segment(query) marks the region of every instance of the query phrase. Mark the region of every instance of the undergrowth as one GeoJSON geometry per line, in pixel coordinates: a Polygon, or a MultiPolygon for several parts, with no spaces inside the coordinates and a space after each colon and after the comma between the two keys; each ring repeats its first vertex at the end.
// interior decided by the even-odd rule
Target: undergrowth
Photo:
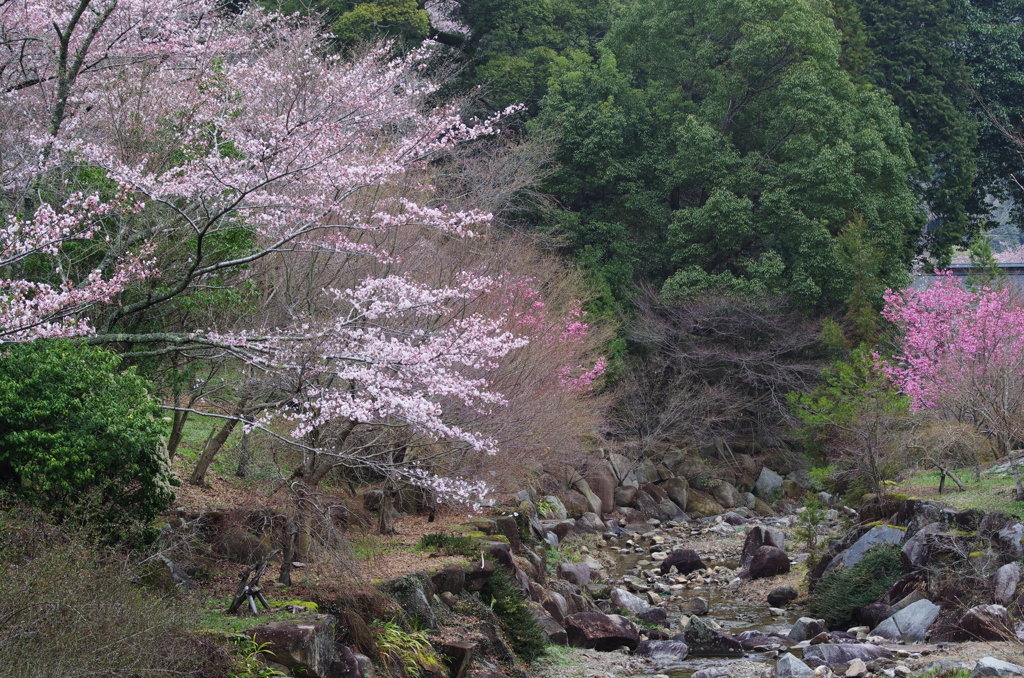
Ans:
{"type": "Polygon", "coordinates": [[[391,668],[399,670],[406,676],[414,678],[420,675],[421,669],[433,673],[444,673],[445,670],[429,641],[425,632],[405,632],[396,622],[389,621],[385,622],[375,622],[372,627],[376,644],[381,654],[391,668]]]}
{"type": "Polygon", "coordinates": [[[888,591],[901,574],[900,545],[887,544],[876,546],[868,550],[859,562],[849,569],[838,567],[827,574],[818,584],[813,595],[810,599],[809,610],[813,616],[824,619],[829,628],[841,628],[853,621],[853,615],[857,609],[874,602],[888,591]]]}
{"type": "Polygon", "coordinates": [[[514,585],[506,569],[500,566],[495,568],[494,574],[480,592],[482,601],[491,607],[512,647],[513,651],[526,662],[531,661],[543,653],[547,645],[546,640],[521,593],[514,585]]]}
{"type": "Polygon", "coordinates": [[[439,551],[452,557],[457,555],[472,558],[479,555],[480,549],[473,537],[461,536],[445,533],[424,534],[417,544],[416,549],[427,551],[439,551]]]}

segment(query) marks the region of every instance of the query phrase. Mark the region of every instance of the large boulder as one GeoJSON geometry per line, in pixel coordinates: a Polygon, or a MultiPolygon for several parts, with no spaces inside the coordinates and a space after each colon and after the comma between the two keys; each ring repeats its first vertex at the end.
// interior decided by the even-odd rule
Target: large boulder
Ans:
{"type": "Polygon", "coordinates": [[[901,529],[887,525],[877,525],[862,536],[848,549],[842,555],[842,563],[846,568],[850,568],[860,561],[866,551],[872,547],[881,544],[900,544],[905,536],[905,531],[901,529]]]}
{"type": "Polygon", "coordinates": [[[1010,604],[1016,598],[1016,589],[1021,579],[1021,570],[1019,562],[1013,562],[1001,566],[996,572],[993,577],[993,599],[995,603],[1005,606],[1010,604]]]}
{"type": "Polygon", "coordinates": [[[661,486],[653,483],[646,483],[641,485],[640,489],[648,494],[655,502],[660,504],[663,501],[669,500],[668,496],[661,486]]]}
{"type": "Polygon", "coordinates": [[[553,519],[564,520],[568,518],[568,514],[565,506],[561,500],[556,496],[552,495],[544,496],[544,501],[548,511],[550,511],[550,515],[542,516],[544,518],[549,518],[553,519]]]}
{"type": "Polygon", "coordinates": [[[783,478],[766,466],[761,469],[754,488],[754,494],[763,500],[770,503],[781,497],[783,485],[783,478]]]}
{"type": "Polygon", "coordinates": [[[591,489],[588,480],[582,479],[575,484],[575,488],[583,495],[586,500],[586,510],[595,513],[599,515],[603,515],[603,509],[604,505],[601,498],[591,489]]]}
{"type": "Polygon", "coordinates": [[[581,493],[575,490],[569,490],[563,494],[562,499],[569,517],[575,519],[580,517],[589,510],[588,501],[586,497],[581,493]]]}
{"type": "Polygon", "coordinates": [[[613,604],[621,610],[627,611],[635,615],[638,615],[651,608],[647,601],[622,588],[616,588],[612,590],[610,598],[613,604]]]}
{"type": "Polygon", "coordinates": [[[709,602],[704,598],[699,596],[688,600],[682,601],[679,605],[678,609],[681,614],[689,616],[696,615],[706,615],[709,610],[709,602]]]}
{"type": "MultiPolygon", "coordinates": [[[[593,493],[601,499],[603,511],[611,511],[614,506],[614,490],[619,484],[608,463],[604,460],[597,460],[596,463],[589,464],[585,474],[585,479],[593,493]]],[[[602,511],[590,509],[600,516],[602,511]]]]}
{"type": "Polygon", "coordinates": [[[634,463],[621,454],[613,453],[609,453],[607,460],[609,468],[615,477],[618,485],[626,486],[639,487],[633,471],[634,463]]]}
{"type": "Polygon", "coordinates": [[[781,530],[760,525],[756,525],[748,530],[746,536],[743,548],[741,554],[741,564],[744,566],[748,565],[754,554],[761,546],[772,546],[785,551],[785,535],[781,530]]]}
{"type": "Polygon", "coordinates": [[[661,574],[668,574],[672,567],[674,566],[680,574],[688,574],[694,571],[708,568],[697,553],[691,549],[685,549],[683,550],[670,552],[660,565],[661,574]]]}
{"type": "Polygon", "coordinates": [[[940,607],[925,599],[913,603],[886,619],[871,631],[871,635],[881,636],[890,640],[905,640],[913,642],[919,642],[925,640],[929,628],[938,616],[940,607]]]}
{"type": "Polygon", "coordinates": [[[666,661],[680,661],[686,658],[689,652],[689,649],[685,642],[676,640],[648,640],[640,643],[634,654],[638,656],[656,660],[666,661]]]}
{"type": "Polygon", "coordinates": [[[970,678],[979,678],[985,676],[1017,676],[1024,675],[1024,666],[1018,665],[991,657],[985,657],[978,660],[972,673],[970,678]]]}
{"type": "Polygon", "coordinates": [[[650,608],[637,614],[637,618],[642,622],[664,626],[669,626],[667,612],[664,607],[650,607],[650,608]]]}
{"type": "Polygon", "coordinates": [[[745,653],[742,644],[735,638],[710,627],[694,615],[690,619],[684,633],[673,638],[673,640],[682,640],[689,646],[691,656],[716,656],[741,657],[745,653]]]}
{"type": "Polygon", "coordinates": [[[967,611],[959,620],[957,624],[959,635],[965,640],[991,641],[1013,639],[1015,635],[1005,607],[995,604],[976,606],[967,611]]]}
{"type": "Polygon", "coordinates": [[[944,532],[942,524],[935,522],[923,527],[905,542],[901,551],[901,560],[904,570],[909,571],[923,568],[928,564],[929,556],[929,539],[931,535],[944,532]]]}
{"type": "Polygon", "coordinates": [[[676,503],[668,499],[667,499],[659,503],[659,508],[664,516],[669,520],[674,520],[678,522],[688,522],[689,518],[682,509],[679,508],[676,503]]]}
{"type": "Polygon", "coordinates": [[[870,644],[854,643],[845,643],[839,644],[823,643],[809,646],[803,649],[803,659],[808,665],[816,667],[824,665],[832,667],[841,664],[848,664],[855,659],[860,659],[866,663],[879,658],[888,658],[892,656],[892,651],[882,646],[870,644]]]}
{"type": "Polygon", "coordinates": [[[689,486],[685,478],[674,477],[667,480],[661,486],[664,491],[671,500],[683,511],[687,511],[688,493],[689,486]]]}
{"type": "Polygon", "coordinates": [[[773,546],[762,546],[754,553],[748,569],[750,578],[755,579],[769,577],[790,572],[790,560],[784,551],[773,546]]]}
{"type": "Polygon", "coordinates": [[[776,678],[812,678],[814,674],[813,670],[797,657],[788,652],[778,659],[776,666],[776,678]]]}
{"type": "Polygon", "coordinates": [[[624,485],[616,488],[613,498],[615,507],[631,507],[635,505],[637,491],[637,487],[624,485]]]}
{"type": "Polygon", "coordinates": [[[1018,522],[1004,527],[997,532],[995,540],[998,549],[1004,563],[1016,561],[1020,561],[1024,556],[1024,525],[1018,522]]]}
{"type": "Polygon", "coordinates": [[[568,637],[564,628],[542,607],[536,603],[532,602],[528,602],[529,608],[541,631],[546,637],[549,643],[557,645],[566,645],[568,641],[568,637]]]}
{"type": "Polygon", "coordinates": [[[708,495],[694,489],[690,488],[687,493],[687,512],[699,514],[704,517],[720,515],[726,512],[726,509],[708,495]]]}
{"type": "Polygon", "coordinates": [[[797,642],[808,640],[828,630],[824,620],[807,617],[800,617],[790,630],[788,635],[791,640],[797,642]]]}
{"type": "Polygon", "coordinates": [[[331,666],[338,659],[334,640],[335,634],[335,621],[333,617],[325,616],[317,620],[305,622],[274,622],[250,628],[246,633],[261,649],[261,654],[280,664],[292,669],[298,669],[313,678],[330,678],[331,666]]]}
{"type": "Polygon", "coordinates": [[[713,488],[712,487],[711,495],[720,505],[726,508],[734,508],[747,505],[745,499],[739,491],[731,483],[723,481],[713,488]]]}
{"type": "Polygon", "coordinates": [[[644,515],[646,519],[659,519],[663,517],[662,511],[658,503],[649,494],[642,490],[639,490],[636,495],[636,508],[644,515]]]}
{"type": "Polygon", "coordinates": [[[590,582],[591,576],[591,568],[585,563],[572,564],[564,562],[558,564],[558,573],[561,578],[579,587],[583,587],[590,582]]]}
{"type": "Polygon", "coordinates": [[[582,612],[568,616],[565,620],[569,646],[602,651],[610,651],[626,646],[635,651],[639,643],[639,631],[631,621],[620,615],[607,615],[596,612],[582,612]]]}

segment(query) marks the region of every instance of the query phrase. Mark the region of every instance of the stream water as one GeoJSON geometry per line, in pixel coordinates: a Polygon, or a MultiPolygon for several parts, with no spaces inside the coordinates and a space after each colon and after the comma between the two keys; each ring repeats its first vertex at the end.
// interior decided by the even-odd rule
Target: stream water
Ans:
{"type": "MultiPolygon", "coordinates": [[[[734,592],[723,587],[698,585],[686,590],[686,598],[702,597],[708,602],[708,612],[702,619],[715,621],[723,631],[735,635],[748,631],[786,634],[798,618],[805,615],[801,609],[786,609],[783,616],[771,616],[767,602],[753,603],[736,596],[734,592]]],[[[683,661],[651,660],[650,669],[637,676],[667,675],[671,678],[689,678],[694,672],[712,667],[723,666],[738,660],[734,657],[688,657],[683,661]]],[[[612,556],[616,561],[616,567],[610,578],[617,579],[630,572],[641,562],[651,557],[645,554],[622,555],[613,551],[612,556]]],[[[678,622],[683,613],[680,608],[681,602],[668,600],[665,605],[669,620],[678,622]]],[[[777,653],[760,653],[752,652],[743,657],[746,661],[774,663],[777,653]]],[[[736,572],[739,564],[734,561],[705,559],[709,572],[720,565],[736,572]]],[[[679,633],[678,629],[669,629],[668,633],[679,633]]],[[[656,565],[646,565],[645,568],[656,568],[656,565]]],[[[798,650],[793,651],[799,657],[802,653],[798,650]]]]}

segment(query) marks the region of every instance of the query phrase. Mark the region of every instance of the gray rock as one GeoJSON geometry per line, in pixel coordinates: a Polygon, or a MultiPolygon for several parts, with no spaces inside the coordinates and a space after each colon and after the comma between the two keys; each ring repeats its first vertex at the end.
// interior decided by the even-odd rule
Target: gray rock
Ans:
{"type": "Polygon", "coordinates": [[[659,481],[660,477],[656,465],[650,460],[645,459],[635,466],[633,472],[636,479],[641,485],[645,483],[655,483],[659,481]]]}
{"type": "Polygon", "coordinates": [[[781,476],[765,466],[762,470],[755,483],[754,494],[758,497],[770,503],[780,497],[782,493],[783,479],[781,476]]]}
{"type": "Polygon", "coordinates": [[[830,644],[826,643],[809,646],[803,649],[803,660],[809,665],[817,667],[822,665],[833,666],[844,663],[848,663],[858,658],[866,662],[883,657],[892,657],[892,652],[886,648],[877,645],[856,643],[830,644]]]}
{"type": "Polygon", "coordinates": [[[898,640],[902,639],[915,642],[923,641],[927,637],[928,629],[938,616],[941,607],[927,600],[919,600],[886,619],[873,630],[870,634],[881,636],[891,640],[898,640]]]}
{"type": "Polygon", "coordinates": [[[704,615],[708,613],[709,609],[708,601],[702,597],[696,597],[694,598],[680,603],[679,608],[680,613],[688,616],[695,615],[704,615]]]}
{"type": "Polygon", "coordinates": [[[637,614],[637,618],[641,621],[651,624],[656,624],[666,626],[668,621],[667,612],[664,607],[652,607],[637,614]]]}
{"type": "Polygon", "coordinates": [[[732,508],[745,506],[745,500],[741,493],[730,483],[723,481],[713,488],[711,493],[713,498],[721,505],[726,508],[732,508]]]}
{"type": "Polygon", "coordinates": [[[972,678],[978,678],[984,676],[1005,676],[1024,675],[1024,667],[991,657],[985,657],[978,660],[972,674],[972,678]]]}
{"type": "Polygon", "coordinates": [[[813,670],[793,654],[788,652],[778,659],[776,666],[776,678],[810,678],[814,675],[813,670]]]}
{"type": "Polygon", "coordinates": [[[532,602],[527,602],[533,616],[541,630],[551,644],[562,645],[566,645],[568,641],[567,633],[563,627],[549,614],[539,605],[532,602]]]}
{"type": "Polygon", "coordinates": [[[686,479],[677,477],[665,481],[662,485],[662,489],[675,504],[683,511],[687,510],[688,492],[689,487],[686,479]]]}
{"type": "Polygon", "coordinates": [[[842,564],[848,569],[860,561],[866,551],[877,544],[899,544],[903,539],[906,533],[902,530],[888,525],[879,525],[872,528],[843,553],[843,559],[842,564]]]}
{"type": "Polygon", "coordinates": [[[1021,578],[1021,570],[1019,562],[1013,562],[1002,566],[995,573],[993,579],[994,588],[993,599],[995,603],[1005,606],[1009,605],[1014,599],[1016,595],[1016,590],[1021,578]]]}
{"type": "Polygon", "coordinates": [[[614,493],[614,500],[615,506],[622,507],[630,507],[634,505],[636,500],[637,488],[633,486],[618,486],[614,493]]]}
{"type": "Polygon", "coordinates": [[[761,662],[747,661],[732,661],[723,666],[713,666],[694,672],[691,678],[773,678],[775,674],[774,668],[769,664],[761,662]]]}
{"type": "Polygon", "coordinates": [[[610,453],[607,459],[609,466],[619,485],[624,486],[638,487],[639,483],[637,481],[633,471],[633,462],[624,456],[616,453],[610,453]]]}
{"type": "Polygon", "coordinates": [[[669,499],[665,499],[658,505],[661,511],[669,520],[673,520],[681,522],[688,522],[689,519],[684,512],[676,503],[669,499]]]}
{"type": "Polygon", "coordinates": [[[789,631],[789,638],[794,641],[798,642],[810,639],[827,630],[824,620],[805,617],[800,617],[789,631]]]}
{"type": "Polygon", "coordinates": [[[263,648],[262,653],[274,661],[293,669],[298,668],[314,678],[330,678],[332,665],[337,659],[337,652],[334,641],[335,624],[333,617],[325,616],[320,620],[300,623],[286,622],[275,622],[254,627],[245,633],[263,648]]]}
{"type": "Polygon", "coordinates": [[[540,516],[546,519],[550,518],[555,519],[564,520],[568,518],[566,507],[558,497],[553,495],[549,495],[544,497],[546,505],[551,512],[551,515],[540,516]]]}
{"type": "Polygon", "coordinates": [[[576,483],[575,488],[578,491],[586,498],[588,511],[601,515],[603,514],[603,506],[602,501],[591,489],[586,480],[581,479],[576,483]]]}
{"type": "Polygon", "coordinates": [[[1024,538],[1024,525],[1018,522],[1007,526],[999,530],[996,536],[996,541],[1004,562],[1019,561],[1024,555],[1024,544],[1021,543],[1024,538]]]}
{"type": "Polygon", "coordinates": [[[690,619],[682,638],[673,638],[684,640],[690,649],[690,653],[694,656],[715,656],[742,657],[744,653],[741,643],[736,639],[712,628],[695,616],[690,619]]]}
{"type": "Polygon", "coordinates": [[[798,592],[792,585],[782,585],[772,590],[767,597],[767,602],[773,607],[782,607],[794,600],[799,596],[798,592]]]}
{"type": "Polygon", "coordinates": [[[648,640],[640,643],[634,654],[646,658],[658,660],[676,660],[680,661],[686,658],[689,652],[689,649],[685,642],[673,640],[648,640]]]}
{"type": "Polygon", "coordinates": [[[943,526],[939,522],[934,522],[923,527],[904,543],[901,553],[901,562],[905,571],[924,568],[928,564],[929,554],[928,542],[930,535],[944,532],[943,526]]]}
{"type": "Polygon", "coordinates": [[[747,492],[743,495],[745,499],[745,507],[750,510],[755,510],[757,503],[757,499],[753,493],[747,492]]]}
{"type": "Polygon", "coordinates": [[[602,521],[600,517],[596,514],[591,512],[587,512],[582,515],[582,520],[588,523],[592,527],[596,530],[603,530],[604,526],[602,521]]]}
{"type": "Polygon", "coordinates": [[[707,494],[690,488],[687,493],[687,506],[686,510],[691,513],[698,513],[704,517],[708,517],[720,515],[726,512],[725,508],[707,494]]]}
{"type": "Polygon", "coordinates": [[[625,610],[635,615],[640,614],[651,607],[646,601],[624,589],[620,588],[615,588],[611,594],[611,600],[613,604],[621,610],[625,610]]]}
{"type": "Polygon", "coordinates": [[[993,604],[972,607],[958,620],[957,627],[966,640],[986,640],[990,641],[1012,639],[1015,635],[1005,607],[993,604]]]}

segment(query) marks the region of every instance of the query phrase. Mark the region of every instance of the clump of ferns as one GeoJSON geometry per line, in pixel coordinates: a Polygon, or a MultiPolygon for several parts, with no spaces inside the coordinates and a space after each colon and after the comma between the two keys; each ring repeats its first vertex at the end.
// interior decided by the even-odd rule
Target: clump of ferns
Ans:
{"type": "Polygon", "coordinates": [[[390,670],[411,678],[416,678],[423,671],[434,673],[445,673],[445,670],[424,632],[406,632],[394,621],[382,622],[377,621],[372,625],[375,641],[383,660],[390,670]]]}

